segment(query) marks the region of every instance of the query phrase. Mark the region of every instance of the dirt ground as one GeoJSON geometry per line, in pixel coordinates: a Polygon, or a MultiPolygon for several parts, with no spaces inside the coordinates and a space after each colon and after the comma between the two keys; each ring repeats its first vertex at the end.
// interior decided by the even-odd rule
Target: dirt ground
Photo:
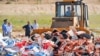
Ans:
{"type": "MultiPolygon", "coordinates": [[[[0,15],[32,15],[36,14],[36,15],[41,13],[50,14],[54,14],[55,12],[55,4],[0,4],[0,15]]],[[[89,14],[100,14],[100,10],[99,12],[100,8],[100,2],[97,0],[84,0],[84,2],[88,5],[89,9],[89,14]]]]}

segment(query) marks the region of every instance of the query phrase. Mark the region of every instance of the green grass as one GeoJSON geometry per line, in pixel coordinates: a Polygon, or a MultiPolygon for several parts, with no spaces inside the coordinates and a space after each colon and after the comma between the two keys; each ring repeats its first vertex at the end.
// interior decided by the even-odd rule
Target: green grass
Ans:
{"type": "MultiPolygon", "coordinates": [[[[40,14],[38,15],[29,15],[31,16],[27,15],[0,15],[0,28],[1,30],[1,26],[2,24],[4,19],[7,18],[9,22],[11,22],[13,25],[14,30],[22,30],[22,26],[26,24],[28,20],[29,21],[32,23],[30,24],[33,24],[33,20],[36,19],[37,19],[37,20],[39,24],[40,28],[46,27],[47,28],[51,26],[52,18],[53,16],[54,18],[54,15],[40,14]]],[[[89,18],[90,25],[89,25],[91,29],[100,28],[100,15],[90,15],[89,18]]]]}
{"type": "Polygon", "coordinates": [[[89,16],[89,20],[90,28],[93,29],[100,28],[100,14],[96,15],[91,15],[89,16]]]}
{"type": "Polygon", "coordinates": [[[30,21],[32,25],[35,18],[39,24],[40,28],[46,27],[50,27],[53,15],[50,15],[42,14],[40,15],[32,15],[34,16],[30,15],[31,16],[27,15],[0,15],[0,30],[4,19],[7,18],[9,22],[11,22],[13,26],[14,30],[22,30],[22,26],[26,24],[28,20],[29,21],[30,21]]]}

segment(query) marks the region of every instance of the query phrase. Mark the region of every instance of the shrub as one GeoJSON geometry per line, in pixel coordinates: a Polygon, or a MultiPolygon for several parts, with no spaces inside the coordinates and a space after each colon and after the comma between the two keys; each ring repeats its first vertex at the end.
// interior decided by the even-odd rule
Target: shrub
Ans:
{"type": "Polygon", "coordinates": [[[2,0],[0,0],[0,1],[4,1],[2,0]]]}
{"type": "Polygon", "coordinates": [[[11,4],[11,1],[7,1],[6,4],[11,4]]]}

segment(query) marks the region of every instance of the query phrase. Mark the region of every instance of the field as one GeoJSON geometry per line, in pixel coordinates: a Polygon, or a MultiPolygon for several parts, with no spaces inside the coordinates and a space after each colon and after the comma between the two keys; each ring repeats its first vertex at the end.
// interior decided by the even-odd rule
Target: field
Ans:
{"type": "MultiPolygon", "coordinates": [[[[33,20],[36,19],[38,21],[40,28],[44,28],[43,27],[47,28],[51,26],[52,18],[53,16],[54,18],[54,15],[46,14],[42,14],[40,15],[36,15],[32,16],[31,14],[31,16],[27,15],[8,15],[10,16],[6,15],[0,15],[0,26],[2,25],[3,21],[3,19],[7,18],[9,22],[11,22],[13,26],[14,30],[22,31],[20,30],[22,30],[22,26],[26,24],[28,20],[29,22],[30,20],[31,24],[33,24],[33,20]]],[[[89,18],[89,24],[90,22],[89,28],[92,29],[99,29],[100,27],[100,15],[90,15],[89,18]]],[[[1,30],[1,27],[0,28],[1,30]]]]}
{"type": "Polygon", "coordinates": [[[90,25],[90,27],[91,29],[100,28],[100,15],[90,15],[89,19],[90,25]]]}
{"type": "MultiPolygon", "coordinates": [[[[16,15],[11,16],[13,15],[7,16],[8,15],[4,16],[5,15],[1,16],[0,17],[0,26],[2,25],[3,21],[3,19],[7,18],[9,22],[11,22],[13,26],[14,30],[20,31],[21,29],[22,31],[22,26],[26,24],[28,20],[29,21],[30,21],[32,25],[35,18],[39,24],[40,28],[47,27],[45,28],[50,27],[51,21],[51,19],[53,15],[46,15],[40,14],[42,15],[38,15],[32,16],[26,15],[14,16],[16,15]]],[[[1,27],[0,28],[1,30],[1,27]]]]}
{"type": "MultiPolygon", "coordinates": [[[[44,28],[42,27],[49,28],[51,25],[52,21],[52,17],[54,17],[55,9],[55,5],[53,4],[0,4],[0,30],[1,32],[1,28],[3,21],[3,19],[7,18],[9,22],[11,22],[13,26],[13,30],[16,31],[23,31],[22,26],[26,24],[28,20],[29,22],[30,20],[31,24],[33,24],[33,20],[36,19],[38,21],[40,28],[44,28]]],[[[89,24],[90,22],[89,28],[94,30],[95,29],[99,29],[100,31],[99,27],[100,29],[100,10],[99,12],[100,8],[100,5],[97,0],[93,1],[95,0],[91,1],[93,0],[89,1],[91,0],[83,0],[87,3],[85,4],[88,4],[89,10],[89,24]]]]}

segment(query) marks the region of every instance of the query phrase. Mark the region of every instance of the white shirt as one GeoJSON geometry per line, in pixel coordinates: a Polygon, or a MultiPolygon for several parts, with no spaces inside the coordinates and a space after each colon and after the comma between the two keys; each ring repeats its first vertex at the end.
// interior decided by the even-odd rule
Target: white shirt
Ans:
{"type": "Polygon", "coordinates": [[[37,22],[36,24],[34,23],[33,25],[33,29],[38,29],[39,26],[37,22]]]}
{"type": "Polygon", "coordinates": [[[12,32],[12,25],[8,26],[7,27],[7,32],[12,32]]]}

